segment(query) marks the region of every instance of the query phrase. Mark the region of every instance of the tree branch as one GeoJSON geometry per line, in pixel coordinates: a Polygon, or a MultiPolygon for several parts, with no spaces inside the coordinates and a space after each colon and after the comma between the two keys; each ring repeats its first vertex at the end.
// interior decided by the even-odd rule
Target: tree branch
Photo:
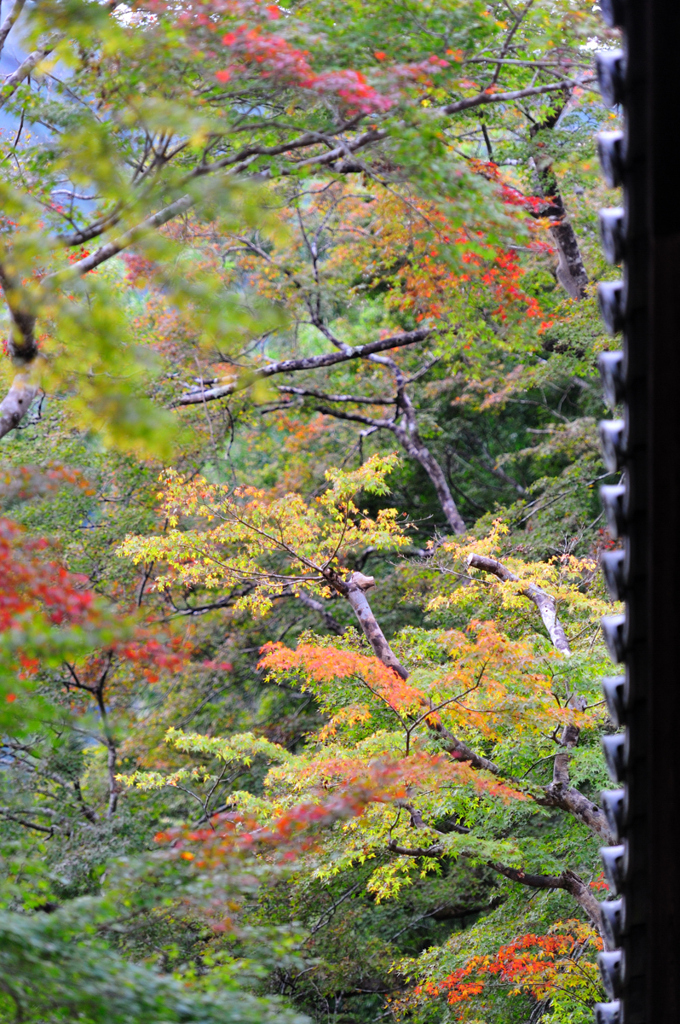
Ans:
{"type": "Polygon", "coordinates": [[[76,277],[82,276],[127,248],[148,232],[162,226],[194,205],[195,201],[193,197],[185,195],[144,220],[90,255],[72,264],[67,270],[54,272],[42,278],[41,286],[46,289],[62,284],[76,277]]]}
{"type": "Polygon", "coordinates": [[[342,351],[329,352],[321,355],[278,361],[259,368],[251,369],[245,379],[237,379],[227,384],[205,390],[193,391],[181,396],[173,402],[174,406],[192,405],[220,399],[251,386],[254,379],[267,378],[282,373],[310,370],[343,363],[349,360],[363,358],[374,353],[418,343],[436,333],[433,329],[424,328],[402,333],[342,351]]]}
{"type": "Polygon", "coordinates": [[[569,892],[586,913],[593,925],[607,943],[602,927],[602,922],[599,903],[586,883],[572,871],[567,869],[558,876],[548,876],[531,874],[519,869],[511,868],[496,862],[489,861],[488,866],[494,871],[513,881],[533,888],[548,889],[562,889],[569,892]]]}
{"type": "MultiPolygon", "coordinates": [[[[535,583],[529,583],[522,588],[521,593],[535,604],[539,612],[553,644],[560,653],[566,656],[571,656],[571,650],[563,628],[557,616],[555,599],[535,583]]],[[[493,574],[503,582],[520,582],[520,577],[496,560],[491,558],[473,553],[468,556],[467,561],[468,568],[477,568],[493,574]]]]}
{"type": "MultiPolygon", "coordinates": [[[[604,814],[600,808],[568,783],[568,752],[556,756],[555,761],[564,758],[557,768],[557,776],[550,785],[544,788],[542,795],[533,797],[539,805],[559,808],[574,816],[607,844],[612,842],[613,838],[604,814]]],[[[374,586],[374,578],[355,573],[352,577],[355,581],[351,602],[364,633],[377,657],[386,665],[392,668],[404,679],[408,678],[409,673],[401,664],[390,647],[371,609],[364,592],[374,586]]],[[[439,736],[444,750],[456,758],[480,770],[488,771],[499,778],[506,774],[493,762],[476,753],[442,724],[427,717],[426,726],[439,736]]],[[[577,726],[566,726],[561,740],[570,750],[578,736],[577,726]]],[[[349,600],[350,590],[348,584],[330,579],[328,583],[349,600]]],[[[492,570],[497,575],[500,568],[507,579],[518,578],[494,559],[483,559],[497,567],[492,570]]],[[[424,698],[422,704],[427,709],[424,698]]]]}
{"type": "Polygon", "coordinates": [[[550,807],[558,807],[580,820],[599,838],[607,845],[612,844],[615,840],[602,810],[579,791],[569,785],[554,781],[543,789],[543,795],[534,798],[539,805],[550,807]]]}
{"type": "MultiPolygon", "coordinates": [[[[375,584],[374,578],[354,572],[347,583],[330,574],[327,578],[328,583],[349,601],[354,610],[360,625],[376,656],[383,664],[392,669],[404,680],[408,679],[409,672],[400,662],[392,650],[379,625],[365,595],[375,584]]],[[[488,771],[498,776],[502,774],[501,769],[491,761],[477,754],[445,727],[442,723],[431,718],[432,710],[423,697],[421,704],[430,713],[425,719],[427,727],[439,736],[444,749],[458,760],[469,763],[475,768],[488,771]]]]}
{"type": "Polygon", "coordinates": [[[321,405],[317,405],[315,410],[323,414],[331,416],[338,419],[350,422],[357,422],[366,425],[375,427],[377,429],[386,429],[394,431],[395,424],[393,420],[365,416],[359,413],[347,412],[340,410],[335,410],[326,406],[321,405]]]}
{"type": "MultiPolygon", "coordinates": [[[[567,868],[558,876],[534,874],[493,861],[488,861],[487,865],[490,869],[512,881],[533,888],[548,890],[561,889],[567,891],[584,910],[592,924],[597,929],[607,946],[607,939],[603,930],[599,903],[587,884],[576,874],[567,868]]],[[[435,843],[428,847],[403,847],[393,840],[389,840],[388,849],[397,855],[413,857],[439,858],[446,855],[443,844],[435,843]]]]}
{"type": "Polygon", "coordinates": [[[373,406],[392,406],[395,402],[395,398],[372,398],[363,396],[359,396],[340,394],[329,394],[311,389],[282,385],[277,385],[277,390],[282,393],[291,394],[306,397],[310,397],[330,402],[348,403],[365,404],[373,406]]]}
{"type": "Polygon", "coordinates": [[[31,384],[25,375],[19,374],[15,378],[7,394],[0,404],[0,439],[17,427],[27,413],[30,406],[38,391],[37,387],[31,384]]]}
{"type": "Polygon", "coordinates": [[[435,843],[428,847],[413,847],[409,848],[401,846],[394,840],[388,841],[388,850],[401,856],[420,857],[442,857],[444,854],[444,847],[440,844],[435,843]]]}
{"type": "Polygon", "coordinates": [[[317,406],[318,411],[342,420],[358,422],[376,429],[388,429],[394,434],[410,458],[420,463],[430,479],[450,528],[457,535],[465,534],[465,524],[458,510],[442,468],[422,440],[419,433],[415,409],[405,389],[406,383],[393,360],[388,359],[383,361],[397,372],[397,396],[394,403],[404,416],[405,424],[398,423],[396,419],[374,418],[365,416],[359,413],[347,412],[324,406],[317,406]]]}
{"type": "MultiPolygon", "coordinates": [[[[544,795],[535,799],[543,806],[559,807],[581,820],[588,828],[606,843],[612,843],[613,837],[604,814],[600,808],[581,793],[569,785],[569,769],[570,751],[577,744],[580,730],[575,724],[569,724],[563,729],[559,744],[564,750],[555,756],[552,783],[544,789],[544,795]]],[[[526,586],[521,592],[535,603],[556,648],[567,657],[572,653],[562,626],[557,617],[555,599],[533,583],[526,586]]],[[[468,557],[468,566],[481,569],[495,575],[502,581],[519,581],[519,577],[496,560],[485,556],[473,554],[468,557]]],[[[582,710],[581,699],[572,694],[569,703],[578,710],[582,710]]]]}
{"type": "Polygon", "coordinates": [[[452,103],[442,108],[442,112],[446,114],[453,114],[489,103],[512,102],[529,96],[546,94],[554,91],[563,90],[567,87],[574,87],[580,83],[572,80],[565,80],[560,82],[504,93],[500,92],[483,92],[475,96],[452,103]]]}
{"type": "Polygon", "coordinates": [[[346,628],[340,624],[326,607],[324,603],[299,590],[294,596],[306,607],[322,616],[327,628],[336,635],[341,636],[346,632],[346,628]]]}
{"type": "Polygon", "coordinates": [[[0,27],[0,54],[1,54],[10,31],[20,14],[25,4],[26,0],[15,0],[10,9],[4,21],[0,27]]]}
{"type": "Polygon", "coordinates": [[[48,834],[50,837],[54,835],[56,831],[62,831],[57,825],[43,826],[31,821],[26,820],[18,816],[19,812],[14,811],[10,808],[0,808],[0,814],[4,816],[7,820],[33,830],[48,834]]]}
{"type": "Polygon", "coordinates": [[[365,595],[366,591],[375,585],[374,577],[369,577],[356,572],[351,575],[344,594],[354,611],[361,627],[377,658],[388,667],[392,669],[403,679],[407,679],[409,673],[401,664],[389,645],[372,611],[365,595]]]}
{"type": "Polygon", "coordinates": [[[38,48],[27,55],[17,69],[6,78],[0,90],[0,108],[10,99],[20,85],[31,73],[38,64],[51,52],[60,36],[52,36],[45,46],[38,48]]]}

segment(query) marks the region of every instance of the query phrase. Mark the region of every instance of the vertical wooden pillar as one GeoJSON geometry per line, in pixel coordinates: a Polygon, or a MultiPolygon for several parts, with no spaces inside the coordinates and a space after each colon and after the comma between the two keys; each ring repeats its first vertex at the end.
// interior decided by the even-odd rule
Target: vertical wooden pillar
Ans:
{"type": "Polygon", "coordinates": [[[680,598],[680,0],[602,0],[610,22],[622,28],[626,63],[623,103],[626,125],[623,170],[625,221],[624,305],[623,328],[625,426],[620,451],[626,485],[624,542],[626,550],[622,588],[627,604],[622,646],[626,677],[623,717],[626,725],[625,794],[619,841],[625,846],[619,890],[625,904],[620,941],[622,953],[619,999],[598,1008],[597,1019],[604,1024],[680,1024],[680,598]]]}
{"type": "MultiPolygon", "coordinates": [[[[647,338],[648,522],[646,542],[649,602],[647,620],[649,655],[645,683],[647,689],[645,725],[645,784],[648,813],[645,898],[647,910],[646,944],[645,1019],[650,1024],[680,1022],[680,698],[680,593],[677,570],[680,563],[680,200],[678,176],[680,162],[680,3],[669,0],[636,0],[645,12],[645,114],[647,233],[647,338]]],[[[628,45],[638,48],[632,35],[628,45]]]]}

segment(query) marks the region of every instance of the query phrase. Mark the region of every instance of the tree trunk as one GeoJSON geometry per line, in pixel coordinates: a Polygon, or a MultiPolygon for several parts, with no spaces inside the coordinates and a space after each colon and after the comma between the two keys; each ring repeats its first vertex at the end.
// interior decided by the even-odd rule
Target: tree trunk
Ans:
{"type": "Polygon", "coordinates": [[[538,195],[549,200],[549,205],[539,211],[538,215],[550,217],[550,233],[556,245],[558,254],[558,263],[556,273],[558,281],[572,298],[579,300],[584,297],[588,279],[575,232],[566,210],[556,177],[552,169],[553,159],[547,151],[546,144],[540,137],[540,132],[555,128],[570,98],[571,90],[565,89],[564,101],[558,106],[541,122],[533,124],[530,130],[530,137],[532,141],[532,159],[536,174],[536,190],[538,195]]]}
{"type": "Polygon", "coordinates": [[[374,578],[355,572],[348,582],[345,596],[354,610],[360,625],[377,658],[384,664],[395,671],[404,681],[408,676],[408,671],[403,667],[390,647],[372,611],[365,595],[365,591],[376,585],[374,578]]]}
{"type": "Polygon", "coordinates": [[[537,180],[537,191],[540,196],[549,200],[549,207],[540,211],[541,216],[548,216],[550,221],[550,232],[557,248],[558,262],[556,270],[557,280],[573,299],[580,300],[585,296],[588,279],[575,232],[566,210],[552,166],[553,160],[548,154],[543,152],[533,157],[537,180]]]}
{"type": "Polygon", "coordinates": [[[420,463],[430,479],[435,489],[440,504],[449,525],[454,534],[463,536],[466,532],[466,526],[457,508],[444,473],[438,462],[422,441],[415,428],[408,429],[397,425],[394,429],[395,435],[409,456],[420,463]]]}

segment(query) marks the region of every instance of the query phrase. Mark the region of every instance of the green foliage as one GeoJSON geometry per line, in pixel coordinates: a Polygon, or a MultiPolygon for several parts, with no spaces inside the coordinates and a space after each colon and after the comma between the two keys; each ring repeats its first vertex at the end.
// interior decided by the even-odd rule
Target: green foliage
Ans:
{"type": "Polygon", "coordinates": [[[27,1020],[67,1020],[76,1015],[84,1021],[169,1021],[224,1022],[283,1020],[298,1024],[305,1019],[267,1000],[258,999],[239,989],[225,971],[219,976],[219,989],[198,985],[188,986],[180,978],[131,963],[119,955],[99,935],[85,908],[74,905],[65,913],[38,914],[33,916],[5,913],[0,914],[0,964],[3,972],[1,1013],[8,1018],[15,1013],[27,1020]]]}

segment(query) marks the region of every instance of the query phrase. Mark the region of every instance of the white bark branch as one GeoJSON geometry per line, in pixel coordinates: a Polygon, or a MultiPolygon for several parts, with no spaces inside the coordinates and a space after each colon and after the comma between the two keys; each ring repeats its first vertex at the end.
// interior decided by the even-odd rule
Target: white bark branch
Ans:
{"type": "MultiPolygon", "coordinates": [[[[522,588],[521,593],[534,603],[538,610],[555,648],[562,654],[569,657],[572,653],[562,625],[557,616],[556,600],[542,588],[533,583],[528,583],[522,588]]],[[[494,559],[474,553],[468,556],[467,562],[468,568],[477,568],[493,574],[503,582],[519,582],[521,578],[494,559]]]]}
{"type": "Polygon", "coordinates": [[[38,391],[37,387],[31,384],[25,375],[19,374],[15,378],[8,393],[0,404],[0,438],[4,437],[7,433],[16,428],[26,414],[38,391]]]}
{"type": "Polygon", "coordinates": [[[46,46],[38,48],[28,55],[26,57],[15,71],[6,78],[0,90],[0,108],[14,94],[19,86],[31,73],[34,69],[52,50],[58,39],[54,37],[46,46]]]}
{"type": "Polygon", "coordinates": [[[41,284],[45,291],[68,281],[81,276],[117,255],[149,232],[162,226],[194,205],[195,201],[191,196],[185,195],[144,220],[88,256],[72,264],[67,270],[55,272],[44,277],[41,284]]]}
{"type": "MultiPolygon", "coordinates": [[[[562,750],[554,757],[553,782],[544,788],[544,796],[538,798],[537,802],[546,806],[559,807],[578,818],[594,833],[606,843],[611,843],[613,839],[610,828],[600,807],[570,785],[569,764],[572,750],[578,743],[580,728],[571,723],[563,728],[559,743],[562,750]]],[[[568,657],[572,653],[563,628],[557,616],[555,599],[536,584],[528,584],[521,592],[535,603],[556,649],[568,657]]],[[[519,581],[519,577],[496,560],[480,555],[473,554],[468,557],[468,566],[481,569],[494,574],[502,581],[519,581]]],[[[583,698],[572,693],[567,705],[577,710],[582,710],[584,706],[583,698]]]]}
{"type": "Polygon", "coordinates": [[[15,23],[25,5],[26,0],[15,0],[0,28],[0,52],[1,54],[10,31],[15,23]]]}

